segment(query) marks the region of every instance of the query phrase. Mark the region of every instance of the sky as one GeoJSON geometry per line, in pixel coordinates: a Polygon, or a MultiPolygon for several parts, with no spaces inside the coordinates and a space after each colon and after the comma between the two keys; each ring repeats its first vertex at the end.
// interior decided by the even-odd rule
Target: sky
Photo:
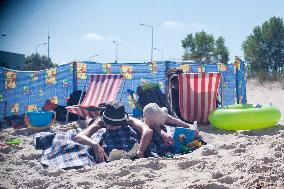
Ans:
{"type": "MultiPolygon", "coordinates": [[[[220,36],[225,37],[225,45],[229,48],[231,62],[237,56],[243,57],[243,52],[241,46],[243,42],[252,31],[254,27],[260,25],[274,15],[284,18],[284,1],[278,0],[240,0],[236,1],[230,0],[205,0],[201,1],[187,0],[66,0],[0,0],[0,50],[29,55],[36,52],[36,46],[47,42],[48,28],[50,35],[50,56],[53,62],[60,64],[68,63],[74,60],[85,61],[90,59],[97,62],[110,63],[116,60],[116,47],[113,40],[121,42],[118,48],[118,62],[149,62],[151,57],[151,28],[139,25],[146,24],[154,27],[154,47],[163,51],[163,59],[180,61],[184,51],[180,41],[185,38],[187,34],[204,31],[212,35],[216,38],[220,36]]],[[[47,55],[47,45],[37,47],[38,54],[47,55]]],[[[154,50],[153,60],[162,60],[161,51],[154,50]]]]}

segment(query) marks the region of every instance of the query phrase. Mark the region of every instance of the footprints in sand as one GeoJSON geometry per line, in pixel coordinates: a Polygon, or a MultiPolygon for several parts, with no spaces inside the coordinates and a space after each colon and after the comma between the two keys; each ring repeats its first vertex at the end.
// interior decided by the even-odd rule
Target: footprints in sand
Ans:
{"type": "Polygon", "coordinates": [[[78,188],[86,189],[85,188],[87,189],[93,187],[93,183],[91,183],[86,181],[82,181],[77,183],[78,188]]]}
{"type": "Polygon", "coordinates": [[[187,188],[202,189],[230,189],[230,188],[224,185],[215,183],[207,183],[209,184],[204,184],[192,185],[187,188]]]}
{"type": "Polygon", "coordinates": [[[40,159],[42,155],[40,154],[23,154],[22,156],[21,154],[21,159],[24,160],[39,160],[40,159]]]}
{"type": "Polygon", "coordinates": [[[162,163],[157,160],[155,161],[150,161],[147,165],[146,163],[145,168],[149,168],[153,170],[159,170],[165,167],[166,165],[162,163]]]}
{"type": "Polygon", "coordinates": [[[195,166],[199,166],[200,168],[204,166],[205,166],[206,162],[205,161],[197,160],[190,160],[186,161],[178,163],[179,168],[183,170],[189,169],[195,166]]]}
{"type": "Polygon", "coordinates": [[[226,176],[224,177],[223,177],[217,180],[221,183],[229,184],[233,184],[237,179],[238,178],[234,178],[230,176],[226,176]]]}
{"type": "Polygon", "coordinates": [[[237,148],[239,149],[235,149],[234,152],[236,155],[242,153],[246,152],[246,149],[242,148],[237,148]]]}
{"type": "Polygon", "coordinates": [[[236,145],[234,144],[224,144],[222,145],[218,148],[228,150],[236,148],[236,145]]]}
{"type": "Polygon", "coordinates": [[[123,177],[128,175],[131,174],[130,170],[128,169],[123,169],[121,170],[117,173],[114,174],[115,177],[123,177]]]}
{"type": "Polygon", "coordinates": [[[274,151],[274,157],[278,159],[281,159],[283,157],[284,151],[284,146],[283,142],[281,145],[279,142],[275,142],[270,145],[270,146],[274,151]]]}
{"type": "Polygon", "coordinates": [[[228,151],[229,150],[233,150],[232,153],[235,156],[239,156],[243,153],[247,152],[247,148],[251,143],[246,144],[248,145],[244,144],[233,143],[231,144],[224,144],[220,146],[219,145],[219,149],[223,149],[228,151]]]}
{"type": "Polygon", "coordinates": [[[283,152],[275,152],[274,155],[276,158],[281,158],[283,156],[282,153],[283,152]]]}
{"type": "Polygon", "coordinates": [[[219,179],[224,176],[224,174],[220,172],[216,172],[212,173],[212,178],[215,179],[219,179]]]}
{"type": "Polygon", "coordinates": [[[218,154],[218,152],[216,148],[203,148],[201,153],[203,156],[207,156],[216,155],[218,154]]]}
{"type": "Polygon", "coordinates": [[[116,169],[116,171],[112,171],[110,170],[103,173],[96,174],[96,178],[102,180],[100,179],[104,179],[107,181],[105,187],[106,188],[145,188],[146,184],[156,179],[159,179],[161,175],[161,171],[165,168],[166,168],[166,164],[162,162],[164,160],[158,159],[150,159],[152,160],[140,159],[138,163],[132,162],[131,161],[129,165],[122,166],[120,169],[116,169]]]}
{"type": "Polygon", "coordinates": [[[127,180],[122,180],[120,181],[112,182],[112,183],[107,185],[106,188],[111,188],[111,187],[115,188],[119,187],[120,188],[142,188],[142,184],[143,186],[146,182],[147,181],[139,180],[135,180],[130,182],[127,180]]]}
{"type": "Polygon", "coordinates": [[[32,188],[33,186],[33,188],[37,187],[42,188],[47,188],[48,184],[47,182],[46,184],[46,180],[42,179],[33,179],[29,180],[26,182],[22,184],[28,188],[32,188]]]}

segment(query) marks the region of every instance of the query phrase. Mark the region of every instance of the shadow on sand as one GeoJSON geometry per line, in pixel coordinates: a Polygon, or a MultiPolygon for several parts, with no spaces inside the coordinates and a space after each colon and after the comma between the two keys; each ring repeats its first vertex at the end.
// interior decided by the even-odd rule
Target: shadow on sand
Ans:
{"type": "Polygon", "coordinates": [[[231,131],[226,130],[222,130],[214,127],[209,124],[199,124],[198,127],[199,131],[205,132],[206,133],[224,135],[231,134],[240,133],[244,135],[251,136],[262,136],[269,135],[271,136],[276,135],[281,133],[281,130],[283,134],[284,132],[284,125],[278,124],[275,126],[270,128],[251,130],[231,131]]]}

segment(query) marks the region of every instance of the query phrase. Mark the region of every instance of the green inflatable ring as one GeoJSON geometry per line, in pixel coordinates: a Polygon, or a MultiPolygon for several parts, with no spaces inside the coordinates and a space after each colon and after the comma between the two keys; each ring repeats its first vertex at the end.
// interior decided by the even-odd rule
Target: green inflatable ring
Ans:
{"type": "Polygon", "coordinates": [[[253,104],[238,104],[232,105],[225,106],[212,112],[209,116],[209,122],[215,127],[220,129],[229,130],[249,130],[265,128],[272,127],[277,124],[281,117],[280,110],[275,107],[270,105],[264,106],[259,107],[261,108],[255,108],[253,104]]]}

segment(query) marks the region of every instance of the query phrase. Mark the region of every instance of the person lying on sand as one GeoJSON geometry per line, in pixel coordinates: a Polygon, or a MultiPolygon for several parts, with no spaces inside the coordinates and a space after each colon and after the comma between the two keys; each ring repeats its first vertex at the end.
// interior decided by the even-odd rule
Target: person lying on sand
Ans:
{"type": "Polygon", "coordinates": [[[181,127],[188,128],[192,130],[196,130],[195,137],[196,138],[200,137],[199,136],[199,132],[198,132],[196,123],[192,125],[185,122],[168,114],[167,111],[166,107],[161,108],[155,103],[150,103],[144,107],[143,111],[144,121],[151,129],[159,134],[163,139],[165,143],[169,146],[173,145],[174,141],[172,136],[168,134],[164,125],[168,125],[176,127],[181,127]]]}
{"type": "Polygon", "coordinates": [[[152,129],[147,125],[141,121],[129,116],[125,112],[125,107],[120,103],[110,103],[106,105],[105,110],[101,111],[101,116],[94,121],[91,125],[81,132],[74,137],[74,141],[83,144],[87,145],[93,148],[95,156],[97,161],[102,162],[107,160],[109,154],[113,149],[122,150],[127,152],[131,150],[135,143],[139,143],[139,148],[136,155],[140,158],[148,155],[144,154],[151,141],[153,133],[152,129]],[[102,128],[106,128],[106,131],[103,133],[101,142],[98,145],[91,137],[92,135],[102,128]]]}

